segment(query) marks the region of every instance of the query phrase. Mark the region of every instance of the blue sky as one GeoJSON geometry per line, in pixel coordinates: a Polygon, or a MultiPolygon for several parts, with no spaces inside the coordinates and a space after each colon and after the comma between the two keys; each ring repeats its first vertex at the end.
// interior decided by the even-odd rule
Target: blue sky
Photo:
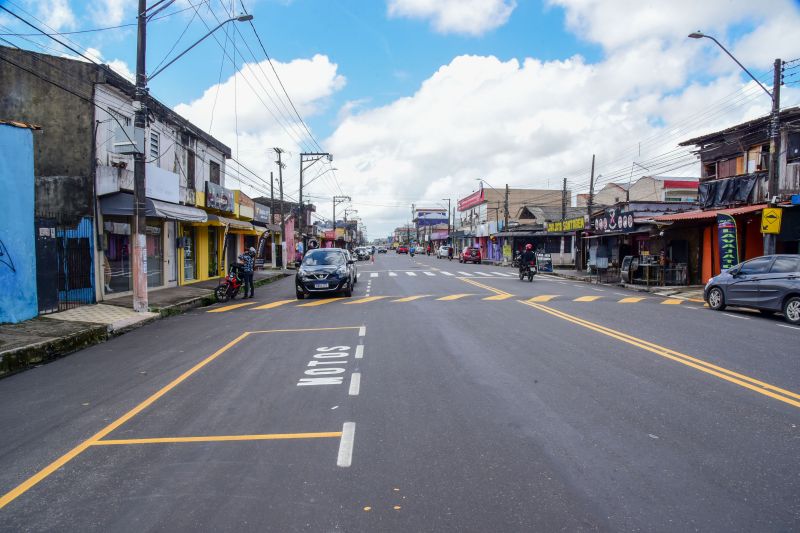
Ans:
{"type": "MultiPolygon", "coordinates": [[[[470,194],[480,177],[497,186],[553,187],[566,177],[573,195],[586,191],[591,154],[596,154],[601,181],[627,181],[632,162],[652,168],[654,174],[697,175],[699,168],[693,155],[677,148],[677,142],[767,113],[770,101],[711,41],[687,39],[687,33],[700,29],[716,36],[768,85],[773,58],[800,58],[800,3],[796,0],[772,0],[769,10],[750,0],[673,0],[667,3],[639,0],[245,0],[280,77],[318,142],[334,154],[336,170],[321,178],[307,191],[325,214],[329,211],[331,195],[345,193],[374,233],[385,234],[408,218],[410,203],[429,205],[470,194]]],[[[237,45],[250,63],[248,45],[259,63],[243,70],[240,56],[235,68],[212,38],[201,44],[150,83],[152,94],[203,127],[235,149],[235,157],[263,177],[276,169],[267,155],[268,148],[278,145],[288,151],[287,188],[296,188],[297,154],[311,144],[281,95],[264,84],[278,85],[248,24],[238,24],[237,45]]],[[[37,18],[62,32],[134,23],[133,0],[0,0],[4,5],[32,21],[37,18]]],[[[207,32],[192,8],[149,25],[148,69],[151,73],[174,45],[173,56],[207,32]]],[[[67,36],[80,47],[91,50],[118,71],[134,70],[135,28],[67,36]]],[[[215,24],[212,13],[223,18],[232,0],[208,0],[197,8],[208,24],[215,24]]],[[[47,38],[6,37],[24,48],[59,47],[47,38]]],[[[783,90],[785,106],[800,103],[796,70],[783,90]]],[[[21,24],[0,13],[1,32],[23,31],[21,24]]],[[[189,8],[189,0],[178,0],[167,12],[189,8]]],[[[224,29],[214,34],[224,44],[224,29]]]]}

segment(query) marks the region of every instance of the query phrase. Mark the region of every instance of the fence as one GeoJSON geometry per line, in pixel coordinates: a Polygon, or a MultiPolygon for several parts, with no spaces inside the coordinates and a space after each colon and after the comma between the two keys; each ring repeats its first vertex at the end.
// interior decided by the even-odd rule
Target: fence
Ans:
{"type": "Polygon", "coordinates": [[[37,292],[40,315],[66,310],[95,302],[94,277],[93,221],[92,217],[70,218],[57,214],[38,214],[35,220],[36,226],[37,292]]]}

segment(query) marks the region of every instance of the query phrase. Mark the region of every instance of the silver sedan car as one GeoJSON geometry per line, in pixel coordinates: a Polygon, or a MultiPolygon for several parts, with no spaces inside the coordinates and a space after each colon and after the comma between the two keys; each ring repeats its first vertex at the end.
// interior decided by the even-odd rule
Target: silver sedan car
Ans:
{"type": "Polygon", "coordinates": [[[792,324],[800,324],[800,255],[781,254],[757,257],[744,262],[710,279],[704,288],[704,298],[711,309],[721,310],[728,306],[744,307],[756,309],[766,315],[782,312],[786,321],[792,324]]]}

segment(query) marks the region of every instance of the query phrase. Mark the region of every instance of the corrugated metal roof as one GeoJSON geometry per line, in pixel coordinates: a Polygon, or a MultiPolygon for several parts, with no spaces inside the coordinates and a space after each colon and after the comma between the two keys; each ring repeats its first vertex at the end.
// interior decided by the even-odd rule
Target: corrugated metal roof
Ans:
{"type": "Polygon", "coordinates": [[[691,211],[654,217],[653,220],[657,222],[672,222],[686,220],[696,220],[714,218],[719,214],[736,215],[763,210],[768,204],[760,204],[756,205],[733,208],[710,210],[705,211],[701,210],[691,211]]]}
{"type": "Polygon", "coordinates": [[[9,125],[14,127],[35,130],[42,130],[41,126],[29,123],[18,121],[0,119],[0,124],[9,125]]]}

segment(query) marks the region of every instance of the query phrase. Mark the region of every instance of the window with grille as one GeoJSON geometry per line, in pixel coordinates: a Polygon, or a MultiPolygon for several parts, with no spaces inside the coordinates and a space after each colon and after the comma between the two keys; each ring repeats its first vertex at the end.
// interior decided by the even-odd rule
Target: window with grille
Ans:
{"type": "Polygon", "coordinates": [[[158,159],[160,154],[160,134],[153,132],[151,132],[150,137],[150,155],[151,159],[158,159]]]}

